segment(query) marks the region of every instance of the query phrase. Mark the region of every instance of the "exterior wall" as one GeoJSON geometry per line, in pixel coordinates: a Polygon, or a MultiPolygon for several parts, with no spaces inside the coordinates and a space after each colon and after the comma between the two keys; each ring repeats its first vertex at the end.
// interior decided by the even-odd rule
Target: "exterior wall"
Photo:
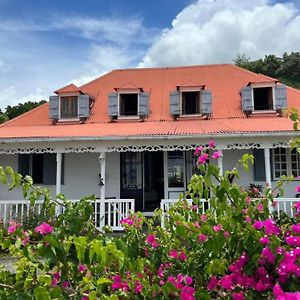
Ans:
{"type": "MultiPolygon", "coordinates": [[[[100,154],[94,153],[84,153],[80,154],[70,153],[64,156],[65,161],[64,164],[64,184],[61,188],[61,192],[69,199],[79,199],[87,195],[95,194],[97,198],[100,197],[99,174],[100,167],[98,158],[100,154]]],[[[120,198],[120,153],[108,153],[106,156],[106,182],[105,186],[106,190],[106,197],[111,197],[120,198]]],[[[19,200],[23,199],[22,193],[20,189],[13,189],[12,191],[8,191],[8,187],[4,185],[0,184],[0,200],[19,200]]],[[[0,166],[11,166],[16,172],[18,169],[18,155],[0,155],[0,166]]],[[[51,191],[53,196],[55,193],[55,186],[44,185],[51,191]]]]}

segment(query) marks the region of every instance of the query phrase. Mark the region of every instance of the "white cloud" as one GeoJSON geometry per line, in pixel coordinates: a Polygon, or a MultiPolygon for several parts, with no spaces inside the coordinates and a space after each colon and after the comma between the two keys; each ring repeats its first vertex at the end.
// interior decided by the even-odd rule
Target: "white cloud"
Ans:
{"type": "Polygon", "coordinates": [[[299,12],[294,4],[288,3],[273,3],[267,0],[255,0],[251,1],[245,0],[199,0],[187,7],[172,21],[172,28],[163,30],[151,47],[150,47],[140,63],[139,67],[171,65],[183,65],[232,62],[239,54],[245,54],[253,59],[260,58],[267,54],[281,55],[285,52],[299,51],[300,37],[298,33],[300,26],[300,19],[299,12]]]}

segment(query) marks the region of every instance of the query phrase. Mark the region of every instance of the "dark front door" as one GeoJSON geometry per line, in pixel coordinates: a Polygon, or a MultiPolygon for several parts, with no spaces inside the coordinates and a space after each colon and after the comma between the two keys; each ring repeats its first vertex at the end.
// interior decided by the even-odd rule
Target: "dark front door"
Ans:
{"type": "Polygon", "coordinates": [[[132,152],[126,152],[121,154],[120,158],[121,160],[121,184],[120,195],[122,199],[135,199],[135,211],[143,211],[143,170],[142,157],[142,153],[132,152]]]}
{"type": "Polygon", "coordinates": [[[145,152],[144,155],[144,211],[153,211],[160,206],[160,202],[164,197],[164,173],[163,152],[145,152]]]}

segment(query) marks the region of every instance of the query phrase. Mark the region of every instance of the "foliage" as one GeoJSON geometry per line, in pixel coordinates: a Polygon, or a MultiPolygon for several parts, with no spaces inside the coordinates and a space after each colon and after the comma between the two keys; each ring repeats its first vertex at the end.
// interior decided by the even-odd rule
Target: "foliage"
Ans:
{"type": "Polygon", "coordinates": [[[161,216],[161,211],[157,210],[153,219],[143,217],[139,212],[122,220],[122,224],[125,228],[125,234],[119,237],[111,237],[95,230],[91,217],[93,212],[92,197],[82,199],[79,203],[73,204],[60,195],[58,199],[51,199],[48,191],[32,187],[32,180],[14,172],[11,168],[0,168],[0,180],[11,188],[20,187],[33,206],[36,199],[43,198],[45,212],[49,220],[40,221],[39,225],[25,230],[21,224],[11,221],[8,227],[2,223],[0,230],[0,249],[20,258],[16,264],[16,273],[0,268],[0,299],[7,299],[182,299],[186,300],[201,299],[272,299],[286,299],[288,295],[296,296],[299,289],[300,265],[299,266],[300,226],[299,220],[300,202],[295,206],[295,219],[287,216],[279,221],[269,208],[276,205],[272,195],[282,188],[282,182],[278,182],[275,188],[265,187],[263,198],[253,199],[236,183],[232,182],[232,177],[238,177],[240,168],[248,169],[248,164],[253,162],[253,156],[248,154],[243,156],[236,167],[222,175],[217,165],[207,163],[219,158],[221,153],[214,150],[215,144],[210,141],[211,155],[202,147],[198,147],[195,152],[198,167],[201,171],[199,175],[193,175],[186,194],[178,203],[172,206],[165,218],[165,228],[158,226],[161,216]],[[64,207],[61,215],[57,216],[57,208],[64,207]],[[192,199],[192,206],[184,199],[192,199]],[[210,209],[207,205],[210,198],[210,209]]]}
{"type": "Polygon", "coordinates": [[[10,105],[6,107],[5,112],[2,112],[0,109],[0,124],[6,122],[6,121],[14,118],[40,105],[45,103],[46,101],[44,100],[43,100],[36,102],[28,101],[24,103],[19,103],[19,104],[14,106],[10,106],[10,105]]]}
{"type": "Polygon", "coordinates": [[[238,56],[234,61],[237,66],[247,69],[256,73],[260,73],[274,78],[278,78],[281,82],[294,87],[300,88],[300,52],[291,52],[290,54],[286,53],[283,54],[282,58],[271,54],[266,56],[262,59],[255,60],[251,60],[243,54],[238,56]]]}

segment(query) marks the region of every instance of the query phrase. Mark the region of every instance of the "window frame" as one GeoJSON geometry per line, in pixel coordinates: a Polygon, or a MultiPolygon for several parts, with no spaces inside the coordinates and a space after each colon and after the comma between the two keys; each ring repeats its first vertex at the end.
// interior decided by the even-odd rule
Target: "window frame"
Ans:
{"type": "Polygon", "coordinates": [[[66,122],[71,121],[78,121],[79,119],[78,114],[79,116],[79,93],[67,93],[59,95],[59,121],[63,122],[66,121],[66,122]],[[61,112],[61,104],[62,106],[61,98],[65,98],[63,97],[77,97],[77,116],[75,117],[65,118],[67,117],[62,117],[61,112]]]}
{"type": "Polygon", "coordinates": [[[201,110],[201,90],[204,90],[200,87],[183,87],[181,88],[180,89],[180,117],[193,117],[202,115],[201,110]],[[199,104],[198,102],[199,108],[199,113],[189,114],[184,114],[183,111],[183,93],[188,93],[190,92],[198,92],[199,94],[199,104]]]}
{"type": "MultiPolygon", "coordinates": [[[[285,153],[286,161],[285,161],[287,168],[286,167],[287,174],[285,175],[289,176],[293,175],[293,171],[292,164],[293,164],[292,157],[294,154],[292,154],[292,152],[290,148],[281,148],[281,149],[285,149],[285,153]]],[[[273,180],[277,180],[281,178],[280,177],[276,177],[275,175],[278,170],[278,169],[275,168],[275,153],[274,153],[276,148],[273,148],[272,151],[272,172],[273,180]]],[[[298,158],[296,163],[300,162],[300,154],[295,150],[296,152],[296,157],[298,158]]],[[[299,172],[299,174],[295,176],[294,175],[294,180],[299,180],[298,176],[300,176],[300,168],[298,168],[299,172]]],[[[282,174],[280,176],[284,175],[286,174],[282,174]]],[[[280,164],[282,163],[281,161],[280,164]]],[[[281,167],[280,170],[281,172],[281,167]]],[[[280,149],[280,147],[278,148],[280,149]]]]}
{"type": "Polygon", "coordinates": [[[118,119],[138,119],[140,118],[139,113],[139,102],[140,100],[139,91],[133,90],[121,90],[123,91],[118,91],[118,119]],[[130,94],[137,95],[137,115],[122,115],[121,112],[121,96],[125,94],[130,94]]]}
{"type": "Polygon", "coordinates": [[[275,83],[252,83],[251,86],[252,90],[251,91],[251,98],[252,113],[273,113],[276,111],[275,108],[276,101],[275,96],[275,83]],[[272,90],[272,106],[274,106],[270,109],[262,110],[255,110],[254,107],[254,89],[256,88],[271,88],[272,90]]]}

